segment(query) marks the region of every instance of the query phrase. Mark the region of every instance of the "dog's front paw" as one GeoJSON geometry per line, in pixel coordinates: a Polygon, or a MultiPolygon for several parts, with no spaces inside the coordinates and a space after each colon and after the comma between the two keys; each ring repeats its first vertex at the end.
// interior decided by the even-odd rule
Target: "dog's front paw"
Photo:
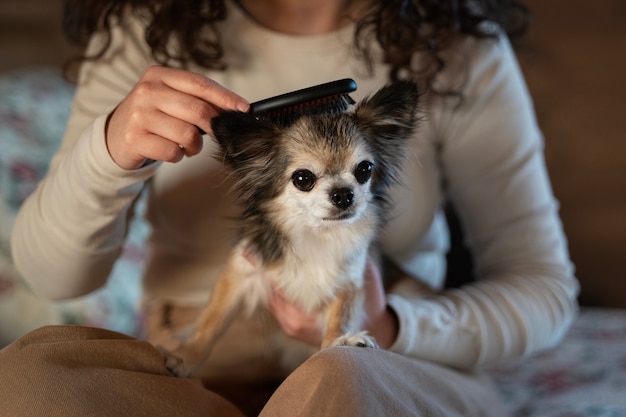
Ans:
{"type": "Polygon", "coordinates": [[[161,347],[157,347],[163,357],[165,366],[172,375],[179,377],[187,377],[190,373],[185,364],[184,360],[179,356],[161,347]]]}
{"type": "Polygon", "coordinates": [[[376,340],[365,331],[363,331],[356,333],[348,333],[336,338],[330,346],[349,346],[358,347],[375,348],[379,348],[376,340]]]}

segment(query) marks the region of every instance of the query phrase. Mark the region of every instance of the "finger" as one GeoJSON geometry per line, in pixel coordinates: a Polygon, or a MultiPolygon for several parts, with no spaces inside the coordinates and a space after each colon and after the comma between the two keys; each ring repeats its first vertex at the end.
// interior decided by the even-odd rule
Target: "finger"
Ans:
{"type": "Polygon", "coordinates": [[[145,159],[169,162],[176,163],[183,159],[185,155],[185,151],[183,147],[173,141],[166,139],[161,136],[150,133],[145,133],[145,140],[139,141],[137,145],[139,153],[144,156],[145,159]]]}
{"type": "Polygon", "coordinates": [[[365,271],[365,289],[367,304],[377,306],[386,305],[386,300],[385,293],[382,281],[382,274],[377,264],[370,258],[368,258],[365,271]]]}
{"type": "MultiPolygon", "coordinates": [[[[124,148],[133,152],[123,151],[113,153],[123,155],[123,159],[127,159],[132,155],[138,155],[134,163],[141,165],[140,160],[144,158],[169,161],[176,161],[180,159],[181,150],[176,150],[173,145],[182,149],[182,154],[189,156],[197,154],[201,151],[203,143],[201,136],[194,125],[164,112],[153,106],[145,103],[148,96],[147,87],[141,87],[139,93],[132,98],[133,104],[120,106],[114,113],[109,125],[107,133],[108,143],[110,152],[118,149],[120,143],[124,144],[124,148]],[[156,138],[172,142],[172,144],[153,144],[156,138]],[[163,150],[163,157],[159,153],[159,149],[163,150]],[[146,151],[151,151],[150,155],[146,155],[146,151]],[[118,126],[121,122],[122,129],[118,126]]],[[[151,86],[149,90],[158,97],[178,96],[179,94],[170,92],[168,87],[151,86]],[[165,88],[166,92],[154,93],[157,91],[161,91],[165,88]]]]}
{"type": "Polygon", "coordinates": [[[146,116],[149,120],[148,124],[149,128],[149,133],[170,141],[180,146],[183,150],[185,155],[189,157],[197,154],[203,149],[203,140],[198,130],[194,125],[164,113],[155,112],[146,116]]]}
{"type": "MultiPolygon", "coordinates": [[[[142,115],[155,110],[191,124],[199,127],[206,132],[210,130],[210,121],[220,110],[214,105],[193,95],[188,94],[167,85],[160,80],[142,79],[134,88],[131,95],[132,108],[136,114],[135,122],[140,123],[145,123],[142,115]]],[[[147,130],[148,125],[145,125],[147,130]]]]}
{"type": "Polygon", "coordinates": [[[202,134],[207,133],[212,134],[211,123],[212,118],[219,114],[220,110],[215,106],[193,96],[187,95],[174,91],[169,94],[169,100],[160,102],[157,107],[160,111],[173,117],[184,121],[196,127],[196,131],[200,128],[202,134]]]}
{"type": "Polygon", "coordinates": [[[280,293],[274,293],[270,299],[269,308],[271,313],[279,323],[288,336],[294,336],[295,332],[293,321],[297,321],[290,305],[280,293]]]}
{"type": "Polygon", "coordinates": [[[320,323],[320,318],[319,313],[308,313],[296,306],[292,304],[280,293],[276,293],[270,300],[269,308],[271,313],[276,319],[284,333],[288,336],[306,343],[313,346],[320,346],[322,338],[322,323],[320,323]]]}
{"type": "Polygon", "coordinates": [[[393,344],[397,337],[399,330],[399,321],[395,314],[388,308],[380,270],[378,266],[372,259],[368,258],[365,274],[365,288],[366,298],[365,302],[366,316],[365,328],[374,336],[381,347],[387,348],[393,344]]]}
{"type": "Polygon", "coordinates": [[[160,78],[164,83],[172,88],[197,97],[215,106],[220,109],[226,109],[244,111],[248,111],[249,107],[249,103],[245,99],[211,79],[202,75],[183,70],[161,67],[153,67],[148,71],[154,71],[156,76],[160,78]]]}
{"type": "Polygon", "coordinates": [[[281,324],[285,321],[283,311],[285,310],[285,306],[286,302],[280,293],[274,292],[270,298],[269,304],[269,308],[270,312],[281,324]]]}

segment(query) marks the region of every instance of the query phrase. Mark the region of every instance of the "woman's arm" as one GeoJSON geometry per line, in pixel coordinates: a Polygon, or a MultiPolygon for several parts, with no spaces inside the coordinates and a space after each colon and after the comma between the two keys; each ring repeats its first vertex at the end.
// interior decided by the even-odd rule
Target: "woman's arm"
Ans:
{"type": "MultiPolygon", "coordinates": [[[[72,112],[61,147],[53,159],[49,171],[35,192],[25,202],[17,218],[12,237],[13,256],[20,272],[35,291],[46,297],[58,299],[78,296],[89,292],[104,284],[121,250],[127,227],[129,210],[147,180],[153,176],[159,165],[148,160],[176,162],[183,157],[196,155],[202,149],[202,140],[196,126],[210,131],[210,118],[221,108],[247,108],[247,102],[203,76],[176,69],[155,67],[143,39],[144,28],[136,20],[128,18],[113,28],[111,43],[105,55],[96,61],[86,61],[82,67],[72,112]]],[[[90,51],[98,50],[103,39],[97,36],[91,42],[90,51]]]]}
{"type": "Polygon", "coordinates": [[[469,367],[524,355],[553,345],[559,341],[576,314],[578,286],[569,258],[558,212],[558,205],[553,196],[544,162],[542,137],[536,124],[531,101],[515,59],[507,40],[476,42],[468,67],[469,77],[462,104],[440,102],[441,116],[434,116],[441,136],[441,162],[449,196],[463,223],[467,241],[474,255],[478,282],[425,299],[411,300],[391,295],[387,300],[398,316],[400,325],[399,336],[391,349],[401,353],[457,367],[469,367]]]}
{"type": "MultiPolygon", "coordinates": [[[[102,60],[85,62],[81,69],[71,115],[60,147],[52,160],[47,174],[33,194],[25,201],[18,214],[12,234],[12,253],[18,270],[34,291],[45,297],[59,299],[78,296],[89,292],[104,284],[115,261],[120,252],[127,225],[126,213],[143,186],[143,182],[153,174],[156,165],[136,171],[125,171],[115,164],[108,153],[105,141],[105,128],[107,115],[126,95],[148,64],[148,58],[138,47],[141,28],[137,26],[130,30],[114,29],[111,46],[102,60]]],[[[88,53],[99,49],[102,38],[95,36],[88,47],[88,53]]]]}

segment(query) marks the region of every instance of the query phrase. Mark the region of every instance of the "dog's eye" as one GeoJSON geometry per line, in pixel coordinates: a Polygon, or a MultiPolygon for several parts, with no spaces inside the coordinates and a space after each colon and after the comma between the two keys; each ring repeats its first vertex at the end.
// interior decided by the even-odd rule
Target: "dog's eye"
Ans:
{"type": "Polygon", "coordinates": [[[366,183],[371,177],[373,168],[373,164],[369,161],[361,161],[357,166],[354,173],[356,180],[361,184],[366,183]]]}
{"type": "Polygon", "coordinates": [[[304,169],[300,170],[296,170],[292,176],[292,181],[294,185],[298,190],[307,192],[312,190],[315,185],[317,179],[315,175],[311,171],[304,169]]]}

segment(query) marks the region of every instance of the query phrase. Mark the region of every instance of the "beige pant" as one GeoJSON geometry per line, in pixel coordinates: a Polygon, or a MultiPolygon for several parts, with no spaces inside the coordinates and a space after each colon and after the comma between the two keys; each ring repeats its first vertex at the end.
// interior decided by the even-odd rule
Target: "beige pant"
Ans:
{"type": "MultiPolygon", "coordinates": [[[[0,415],[13,417],[32,416],[66,417],[81,416],[183,416],[188,417],[199,416],[240,417],[244,415],[231,402],[204,388],[198,380],[176,378],[170,376],[158,351],[149,343],[106,330],[74,326],[49,326],[33,331],[0,351],[0,415]]],[[[261,411],[260,416],[476,416],[505,416],[497,397],[479,378],[428,363],[414,360],[382,350],[346,347],[338,347],[324,350],[310,358],[282,382],[261,411]]]]}

